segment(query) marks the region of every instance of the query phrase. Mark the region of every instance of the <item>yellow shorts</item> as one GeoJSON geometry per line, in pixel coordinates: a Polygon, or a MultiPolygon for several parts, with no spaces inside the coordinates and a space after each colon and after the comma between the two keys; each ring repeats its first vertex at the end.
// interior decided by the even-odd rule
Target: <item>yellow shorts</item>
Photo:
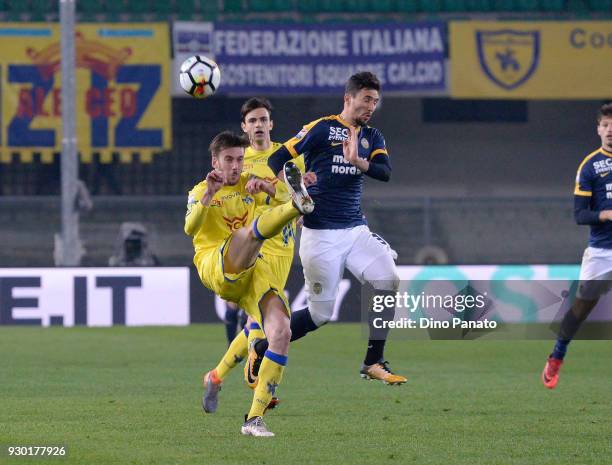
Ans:
{"type": "Polygon", "coordinates": [[[278,259],[271,262],[260,256],[256,261],[254,265],[238,273],[225,273],[223,267],[223,257],[233,236],[229,236],[218,248],[197,252],[194,258],[194,263],[198,271],[199,276],[204,285],[223,299],[236,303],[263,328],[263,319],[259,304],[263,297],[270,291],[274,292],[283,301],[288,315],[290,316],[290,307],[283,290],[290,268],[290,262],[288,267],[278,259]],[[284,276],[275,275],[278,270],[284,270],[284,276]]]}
{"type": "Polygon", "coordinates": [[[265,254],[263,260],[269,264],[272,273],[271,278],[278,289],[284,289],[290,272],[293,259],[293,256],[281,256],[265,254]]]}

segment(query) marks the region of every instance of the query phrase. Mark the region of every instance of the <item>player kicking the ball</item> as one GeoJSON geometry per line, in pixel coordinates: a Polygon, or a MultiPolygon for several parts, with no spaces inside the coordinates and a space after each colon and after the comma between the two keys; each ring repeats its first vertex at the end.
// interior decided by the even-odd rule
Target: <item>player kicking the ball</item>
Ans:
{"type": "MultiPolygon", "coordinates": [[[[241,128],[248,137],[250,145],[245,149],[243,171],[254,177],[262,179],[273,185],[277,198],[291,197],[286,187],[269,168],[267,163],[269,156],[282,145],[271,141],[271,132],[273,128],[272,106],[266,98],[254,97],[245,101],[241,108],[241,128]]],[[[204,395],[202,401],[202,407],[206,413],[213,413],[217,411],[219,390],[228,375],[247,355],[249,342],[255,339],[261,339],[265,337],[258,323],[249,318],[244,328],[233,338],[228,349],[215,368],[207,372],[204,377],[204,395]]],[[[280,290],[284,289],[292,264],[294,253],[294,240],[297,227],[295,219],[285,225],[279,234],[263,243],[261,253],[272,269],[271,278],[276,279],[275,287],[280,290]]],[[[305,173],[303,177],[306,185],[315,181],[314,173],[305,173]]],[[[303,157],[298,157],[295,162],[302,172],[305,171],[303,157]]],[[[255,215],[258,215],[270,207],[265,204],[257,208],[255,215]]],[[[251,388],[256,388],[256,381],[247,377],[247,382],[251,388]]],[[[279,400],[274,396],[268,408],[273,408],[279,400]]]]}
{"type": "MultiPolygon", "coordinates": [[[[379,181],[389,181],[391,169],[384,139],[380,131],[367,125],[373,114],[380,97],[380,84],[376,76],[369,72],[360,72],[350,77],[345,87],[344,106],[341,114],[321,118],[308,124],[269,158],[269,165],[280,177],[285,163],[303,154],[307,170],[316,173],[317,183],[307,189],[318,207],[312,214],[304,217],[300,248],[300,255],[304,272],[308,304],[308,308],[293,313],[291,320],[292,341],[320,327],[331,319],[340,282],[346,266],[362,283],[370,282],[377,291],[395,294],[399,285],[399,278],[394,260],[397,256],[387,243],[369,230],[361,208],[361,197],[364,174],[379,181]]],[[[360,371],[362,377],[394,385],[405,383],[407,379],[391,372],[384,358],[386,332],[374,334],[372,326],[366,356],[360,371]]],[[[247,362],[249,369],[265,351],[266,341],[261,341],[254,345],[247,362]]]]}
{"type": "Polygon", "coordinates": [[[290,337],[290,309],[282,289],[277,289],[270,265],[259,253],[265,240],[276,236],[289,223],[299,216],[313,212],[314,204],[304,186],[299,169],[292,163],[285,164],[283,169],[292,200],[270,208],[256,217],[255,212],[258,206],[268,203],[272,204],[275,193],[272,185],[261,179],[253,178],[242,172],[244,160],[244,148],[249,145],[247,140],[230,132],[222,132],[215,137],[210,145],[213,169],[205,178],[190,191],[185,222],[185,232],[192,237],[195,250],[194,263],[204,285],[225,300],[236,302],[263,330],[270,345],[264,354],[259,371],[259,383],[254,392],[252,404],[241,430],[242,434],[257,436],[273,436],[263,421],[263,415],[282,378],[283,371],[286,364],[290,337]]]}
{"type": "Polygon", "coordinates": [[[600,108],[597,119],[597,132],[601,139],[601,147],[587,156],[579,166],[576,179],[575,194],[575,220],[580,225],[590,225],[590,240],[583,256],[580,273],[579,285],[573,305],[562,320],[557,340],[553,350],[547,361],[541,376],[543,384],[550,389],[555,388],[558,382],[560,369],[563,363],[568,345],[601,296],[609,291],[612,286],[612,200],[609,196],[610,191],[608,174],[612,171],[612,102],[600,108]]]}

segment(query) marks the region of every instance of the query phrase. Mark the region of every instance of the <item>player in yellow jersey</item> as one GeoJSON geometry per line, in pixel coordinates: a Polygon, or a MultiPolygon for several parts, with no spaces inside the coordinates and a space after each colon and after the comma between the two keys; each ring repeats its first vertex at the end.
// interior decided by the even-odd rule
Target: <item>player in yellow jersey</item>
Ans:
{"type": "MultiPolygon", "coordinates": [[[[246,100],[241,109],[241,128],[248,137],[250,145],[245,149],[243,171],[271,183],[278,190],[277,195],[288,198],[289,194],[286,188],[269,168],[267,163],[270,155],[280,147],[280,143],[272,142],[270,133],[273,127],[272,106],[267,99],[257,97],[246,100]]],[[[205,390],[202,402],[203,410],[208,413],[214,413],[217,408],[219,391],[223,381],[234,367],[238,365],[247,354],[249,342],[264,337],[258,323],[249,319],[243,330],[238,333],[215,368],[204,375],[203,381],[205,390]]],[[[297,226],[295,220],[286,225],[278,236],[264,242],[261,252],[272,269],[272,274],[278,289],[284,289],[290,271],[294,253],[294,240],[297,226]]],[[[305,171],[303,157],[298,157],[294,161],[301,170],[305,171]]],[[[313,173],[306,173],[304,177],[306,183],[314,182],[313,173]]],[[[244,374],[250,387],[256,387],[248,372],[244,374]]],[[[257,209],[256,214],[260,213],[270,206],[264,205],[257,209]]],[[[273,398],[269,407],[274,407],[277,398],[273,398]]]]}
{"type": "Polygon", "coordinates": [[[260,367],[258,385],[254,392],[251,408],[241,429],[242,434],[257,436],[273,436],[261,419],[281,380],[287,357],[290,335],[290,309],[282,289],[278,289],[270,265],[260,253],[264,241],[279,234],[285,226],[299,216],[313,211],[314,205],[304,186],[300,170],[292,163],[286,164],[284,172],[290,200],[281,199],[272,184],[243,172],[244,150],[249,144],[244,138],[227,131],[217,135],[210,144],[213,169],[204,180],[190,191],[185,222],[185,232],[192,237],[195,250],[194,262],[203,284],[224,299],[238,303],[257,324],[264,329],[269,345],[260,367]],[[256,216],[256,208],[263,205],[273,206],[256,216]]]}

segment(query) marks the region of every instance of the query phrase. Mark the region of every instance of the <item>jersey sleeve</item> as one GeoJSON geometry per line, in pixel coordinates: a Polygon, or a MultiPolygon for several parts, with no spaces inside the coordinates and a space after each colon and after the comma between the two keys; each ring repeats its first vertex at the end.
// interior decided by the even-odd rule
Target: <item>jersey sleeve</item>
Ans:
{"type": "Polygon", "coordinates": [[[377,130],[373,133],[372,142],[372,150],[368,158],[368,161],[372,161],[375,157],[380,156],[388,156],[385,139],[382,134],[377,130]]]}
{"type": "Polygon", "coordinates": [[[193,236],[202,225],[204,222],[209,207],[201,204],[200,200],[206,190],[206,182],[203,182],[194,187],[189,193],[187,201],[187,208],[185,218],[184,232],[188,235],[193,236]]]}
{"type": "Polygon", "coordinates": [[[579,167],[577,172],[575,186],[574,195],[579,196],[586,197],[590,197],[592,196],[594,176],[592,164],[588,163],[587,164],[588,158],[583,161],[579,167]]]}

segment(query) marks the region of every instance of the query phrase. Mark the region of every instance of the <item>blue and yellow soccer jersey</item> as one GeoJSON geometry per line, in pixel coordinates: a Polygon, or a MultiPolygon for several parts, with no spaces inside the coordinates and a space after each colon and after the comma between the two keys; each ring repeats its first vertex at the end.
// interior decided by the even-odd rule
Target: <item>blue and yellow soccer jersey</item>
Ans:
{"type": "MultiPolygon", "coordinates": [[[[201,205],[200,200],[206,190],[206,181],[199,183],[190,191],[184,229],[187,234],[192,237],[195,250],[194,263],[203,284],[222,298],[237,303],[263,327],[262,317],[259,304],[266,293],[273,289],[285,304],[286,309],[290,309],[281,287],[283,277],[277,275],[285,269],[270,263],[259,257],[254,265],[237,273],[229,273],[224,270],[224,257],[232,237],[232,232],[251,224],[255,217],[256,207],[268,204],[268,196],[264,193],[252,195],[245,190],[250,174],[243,172],[238,183],[233,186],[223,186],[213,197],[208,206],[201,205]]],[[[286,257],[279,257],[279,262],[288,261],[286,257]]]]}
{"type": "MultiPolygon", "coordinates": [[[[590,198],[590,208],[592,211],[599,212],[603,210],[612,210],[612,153],[600,148],[590,154],[583,160],[578,169],[575,188],[574,192],[575,196],[590,198]]],[[[592,224],[590,233],[589,246],[600,248],[612,248],[612,222],[607,221],[596,224],[592,224]]]]}
{"type": "MultiPolygon", "coordinates": [[[[276,176],[268,166],[268,160],[271,154],[275,152],[283,144],[273,142],[268,150],[258,151],[249,146],[245,151],[243,171],[266,180],[274,185],[277,191],[275,198],[281,201],[288,201],[290,198],[286,185],[278,180],[276,176]]],[[[265,241],[261,251],[264,256],[272,255],[279,256],[293,257],[296,231],[296,222],[295,220],[285,226],[280,234],[270,239],[265,241]]],[[[262,205],[256,208],[255,216],[259,215],[270,205],[262,205]]],[[[303,172],[304,168],[303,157],[299,157],[295,161],[297,165],[303,172]]]]}
{"type": "Polygon", "coordinates": [[[263,192],[254,196],[246,192],[246,185],[250,174],[243,172],[238,183],[233,186],[223,186],[213,197],[209,206],[201,205],[200,200],[206,190],[206,181],[199,182],[189,193],[184,231],[193,238],[193,243],[196,253],[202,250],[212,249],[220,245],[232,232],[252,223],[255,217],[256,205],[266,205],[267,196],[263,192]]]}
{"type": "MultiPolygon", "coordinates": [[[[363,184],[363,175],[361,171],[344,160],[342,142],[348,138],[350,124],[337,115],[333,115],[316,120],[308,124],[293,138],[286,142],[284,146],[293,158],[303,153],[306,170],[316,172],[318,182],[307,190],[315,202],[315,210],[304,218],[304,226],[314,229],[343,229],[367,223],[361,209],[361,196],[363,184]]],[[[368,126],[358,128],[358,156],[369,161],[379,156],[388,157],[384,138],[379,130],[368,126]]]]}

